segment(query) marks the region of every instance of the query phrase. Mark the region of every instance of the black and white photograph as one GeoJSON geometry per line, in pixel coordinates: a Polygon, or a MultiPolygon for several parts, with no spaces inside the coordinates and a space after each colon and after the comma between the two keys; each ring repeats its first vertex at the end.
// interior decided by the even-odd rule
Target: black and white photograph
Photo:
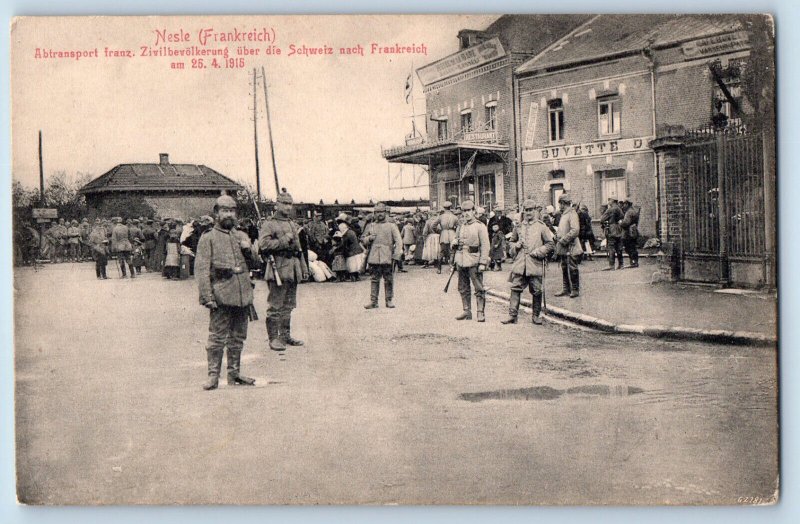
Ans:
{"type": "Polygon", "coordinates": [[[24,505],[302,505],[755,506],[777,504],[781,491],[779,394],[775,17],[769,14],[586,14],[359,15],[19,16],[10,22],[11,199],[13,246],[14,441],[17,501],[24,505]]]}

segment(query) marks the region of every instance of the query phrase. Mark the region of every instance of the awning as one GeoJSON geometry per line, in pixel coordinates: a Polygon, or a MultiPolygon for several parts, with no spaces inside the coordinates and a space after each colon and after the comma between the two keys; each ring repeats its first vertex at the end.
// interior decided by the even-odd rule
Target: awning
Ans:
{"type": "Polygon", "coordinates": [[[383,151],[383,155],[389,162],[437,166],[442,165],[458,165],[459,161],[463,164],[469,159],[472,154],[477,152],[476,161],[505,161],[505,155],[509,150],[508,144],[489,142],[452,140],[448,141],[440,141],[424,142],[419,144],[394,147],[383,151]]]}

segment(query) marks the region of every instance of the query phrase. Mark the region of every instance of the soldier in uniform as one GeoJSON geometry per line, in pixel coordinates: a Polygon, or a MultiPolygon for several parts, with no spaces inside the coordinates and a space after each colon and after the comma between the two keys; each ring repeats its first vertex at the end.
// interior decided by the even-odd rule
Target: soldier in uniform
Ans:
{"type": "Polygon", "coordinates": [[[135,278],[134,268],[130,265],[131,262],[130,257],[132,249],[132,245],[130,239],[130,231],[127,225],[123,224],[121,217],[114,217],[111,221],[115,224],[112,230],[111,243],[111,252],[116,253],[118,258],[118,263],[121,270],[121,278],[126,278],[126,264],[131,273],[130,278],[135,278]]]}
{"type": "Polygon", "coordinates": [[[500,323],[507,324],[517,323],[517,318],[521,295],[525,287],[529,287],[532,296],[533,308],[532,320],[534,324],[541,324],[544,264],[554,249],[554,235],[541,219],[541,206],[536,204],[533,200],[528,199],[523,202],[523,220],[517,225],[510,238],[510,249],[514,260],[509,278],[511,289],[509,308],[509,317],[500,323]]]}
{"type": "Polygon", "coordinates": [[[68,230],[65,224],[65,219],[59,218],[58,225],[54,226],[53,237],[56,241],[55,250],[56,257],[56,262],[63,262],[67,255],[67,250],[68,230]]]}
{"type": "Polygon", "coordinates": [[[109,252],[108,244],[109,243],[105,229],[101,224],[99,217],[95,222],[95,226],[92,230],[89,237],[89,241],[92,247],[93,255],[95,262],[96,277],[99,279],[108,279],[106,271],[109,252]]]}
{"type": "Polygon", "coordinates": [[[70,261],[77,262],[80,256],[80,247],[81,231],[77,220],[72,220],[67,230],[67,246],[69,251],[68,254],[70,261]]]}
{"type": "Polygon", "coordinates": [[[436,229],[438,229],[440,236],[440,256],[436,263],[437,273],[441,273],[442,259],[446,264],[450,264],[451,252],[451,244],[455,237],[455,233],[458,223],[458,218],[450,210],[452,203],[446,200],[441,206],[444,208],[436,223],[436,229]]]}
{"type": "Polygon", "coordinates": [[[365,309],[373,309],[378,307],[378,298],[381,278],[384,282],[386,308],[394,308],[393,297],[393,270],[394,264],[402,259],[403,253],[403,242],[398,228],[395,223],[387,221],[388,207],[382,203],[378,203],[374,208],[374,220],[367,225],[362,236],[362,241],[369,251],[367,261],[370,267],[371,275],[371,281],[370,304],[364,305],[365,309]]]}
{"type": "Polygon", "coordinates": [[[483,274],[489,262],[490,256],[490,242],[486,226],[475,218],[475,204],[470,200],[466,200],[461,205],[463,222],[459,227],[451,244],[455,251],[454,262],[458,272],[458,289],[462,299],[463,311],[455,320],[471,320],[471,282],[475,289],[478,322],[485,322],[485,290],[483,284],[483,274]]]}
{"type": "Polygon", "coordinates": [[[266,275],[269,291],[266,321],[271,350],[284,351],[287,346],[303,346],[303,341],[291,337],[291,314],[296,305],[297,285],[308,278],[308,269],[302,254],[300,240],[298,235],[299,227],[291,218],[293,214],[293,201],[290,193],[282,192],[276,199],[275,214],[271,220],[267,220],[262,226],[258,242],[263,259],[267,262],[266,275]],[[282,284],[278,285],[275,277],[277,272],[282,284]]]}
{"type": "Polygon", "coordinates": [[[214,208],[217,218],[215,227],[201,237],[197,249],[195,268],[195,275],[198,283],[200,303],[210,310],[209,334],[206,348],[208,361],[208,380],[203,386],[204,391],[217,389],[221,369],[223,352],[227,346],[227,385],[238,386],[242,385],[251,386],[255,384],[255,380],[240,374],[241,355],[247,334],[249,308],[253,301],[253,288],[239,241],[234,233],[236,221],[237,202],[227,194],[217,198],[214,208]]]}
{"type": "Polygon", "coordinates": [[[567,193],[563,193],[558,200],[561,216],[557,227],[555,253],[561,260],[563,287],[561,292],[555,294],[555,296],[562,296],[569,295],[571,299],[579,296],[579,277],[578,264],[584,254],[579,242],[580,222],[577,212],[573,206],[571,198],[567,193]]]}

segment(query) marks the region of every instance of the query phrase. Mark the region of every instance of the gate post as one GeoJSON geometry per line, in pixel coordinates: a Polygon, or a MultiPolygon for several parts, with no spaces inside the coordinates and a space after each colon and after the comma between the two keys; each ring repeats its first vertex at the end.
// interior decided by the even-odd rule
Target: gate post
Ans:
{"type": "Polygon", "coordinates": [[[761,135],[763,154],[762,158],[763,162],[764,214],[765,237],[764,272],[764,282],[768,289],[776,289],[777,284],[776,269],[776,213],[775,164],[775,131],[773,125],[765,125],[761,135]]]}
{"type": "Polygon", "coordinates": [[[684,143],[686,132],[682,126],[671,126],[663,125],[658,128],[656,138],[650,142],[649,147],[655,152],[659,192],[658,198],[660,211],[658,235],[662,245],[661,273],[673,281],[682,279],[683,237],[686,217],[685,212],[687,197],[683,183],[682,162],[684,143]]]}
{"type": "Polygon", "coordinates": [[[719,285],[727,288],[730,284],[729,261],[729,214],[727,202],[726,177],[726,146],[725,135],[721,132],[716,135],[716,142],[717,156],[716,160],[717,168],[717,186],[718,191],[717,195],[718,217],[720,241],[719,244],[719,285]]]}

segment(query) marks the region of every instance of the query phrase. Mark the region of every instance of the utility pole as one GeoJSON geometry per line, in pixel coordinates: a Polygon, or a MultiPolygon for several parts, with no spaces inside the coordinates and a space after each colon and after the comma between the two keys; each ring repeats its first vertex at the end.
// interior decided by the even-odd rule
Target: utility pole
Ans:
{"type": "MultiPolygon", "coordinates": [[[[42,140],[42,131],[39,129],[38,142],[39,172],[40,184],[40,200],[39,207],[44,207],[44,184],[43,163],[42,140]]],[[[40,222],[39,226],[40,232],[39,249],[36,258],[40,258],[43,246],[45,225],[44,222],[40,222]]]]}
{"type": "Polygon", "coordinates": [[[269,137],[270,146],[273,169],[276,192],[276,199],[281,194],[276,164],[272,130],[271,125],[271,120],[269,107],[267,81],[264,68],[262,65],[262,76],[264,87],[265,102],[267,118],[269,137]]]}
{"type": "Polygon", "coordinates": [[[253,111],[254,133],[255,157],[256,181],[256,191],[258,202],[262,201],[261,200],[260,169],[259,160],[257,126],[257,100],[256,96],[257,92],[257,69],[253,67],[253,111]]]}

